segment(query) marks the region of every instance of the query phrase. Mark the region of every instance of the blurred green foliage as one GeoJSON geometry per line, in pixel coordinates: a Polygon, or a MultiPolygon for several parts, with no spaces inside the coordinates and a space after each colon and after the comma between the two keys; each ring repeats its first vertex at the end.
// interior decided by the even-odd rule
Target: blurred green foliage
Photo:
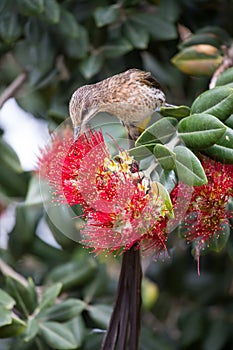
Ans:
{"type": "MultiPolygon", "coordinates": [[[[55,128],[68,116],[68,102],[73,91],[84,84],[92,83],[133,67],[151,71],[159,80],[165,91],[169,102],[193,107],[193,113],[204,113],[207,108],[199,110],[200,94],[208,88],[209,78],[223,58],[222,45],[230,45],[233,34],[232,20],[233,14],[233,0],[124,0],[120,1],[100,0],[87,1],[83,0],[0,0],[0,94],[4,91],[15,78],[25,72],[26,80],[15,96],[20,106],[38,118],[42,118],[55,128]],[[186,41],[181,42],[177,29],[178,22],[195,33],[186,41]],[[205,64],[198,72],[191,71],[199,78],[181,73],[186,62],[196,67],[205,64]],[[200,44],[209,45],[201,54],[196,47],[200,44]],[[204,69],[204,78],[199,74],[204,69]]],[[[38,181],[35,173],[23,171],[16,153],[0,136],[0,219],[8,205],[15,208],[15,223],[9,235],[8,249],[0,249],[0,338],[0,350],[80,349],[85,350],[99,349],[103,335],[101,331],[107,327],[116,288],[119,259],[92,256],[77,243],[67,238],[52,224],[44,211],[38,181]],[[42,221],[47,225],[62,249],[47,244],[37,234],[37,227],[42,221]]],[[[171,238],[175,249],[165,262],[151,262],[145,273],[150,282],[144,285],[144,307],[140,350],[228,350],[233,348],[233,282],[232,277],[233,243],[231,234],[224,249],[218,254],[212,252],[201,257],[201,277],[197,275],[195,264],[190,253],[191,248],[184,246],[174,234],[171,238]]],[[[214,141],[225,130],[222,123],[208,116],[213,126],[210,135],[214,141]]],[[[148,131],[141,136],[141,145],[152,144],[155,152],[168,152],[151,141],[148,131]]],[[[230,111],[224,124],[228,126],[228,138],[232,137],[232,112],[230,111]]],[[[232,83],[232,71],[217,82],[218,86],[232,83]]],[[[179,125],[180,134],[187,132],[184,120],[179,125]]],[[[65,215],[58,207],[58,215],[63,224],[65,215]]],[[[66,219],[71,233],[75,230],[70,220],[66,219]]],[[[171,168],[174,162],[169,162],[164,165],[171,168]]],[[[218,143],[222,151],[224,139],[218,143]]],[[[192,138],[195,147],[201,144],[192,138]]],[[[193,132],[197,126],[194,122],[191,126],[193,132]]],[[[233,91],[230,86],[221,90],[233,91]]],[[[184,107],[184,117],[188,115],[184,107]]],[[[232,201],[228,207],[233,208],[232,201]]]]}

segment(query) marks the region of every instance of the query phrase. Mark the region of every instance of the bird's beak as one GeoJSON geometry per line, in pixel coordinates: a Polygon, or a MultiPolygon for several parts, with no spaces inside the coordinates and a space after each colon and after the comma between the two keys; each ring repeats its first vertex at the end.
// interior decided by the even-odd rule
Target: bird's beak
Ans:
{"type": "Polygon", "coordinates": [[[76,126],[74,126],[74,142],[77,140],[80,132],[80,127],[76,126]]]}
{"type": "Polygon", "coordinates": [[[175,108],[178,106],[166,103],[161,106],[156,108],[155,111],[155,112],[159,112],[162,110],[160,109],[164,107],[167,108],[175,108]]]}
{"type": "Polygon", "coordinates": [[[166,103],[165,102],[164,107],[169,108],[175,108],[178,106],[170,104],[166,103]]]}

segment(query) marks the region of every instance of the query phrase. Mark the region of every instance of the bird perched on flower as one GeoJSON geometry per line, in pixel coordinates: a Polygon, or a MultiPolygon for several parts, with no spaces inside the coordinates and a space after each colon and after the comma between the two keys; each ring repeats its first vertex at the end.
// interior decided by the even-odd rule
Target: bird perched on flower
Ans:
{"type": "Polygon", "coordinates": [[[76,140],[80,132],[84,131],[87,123],[99,112],[106,112],[119,118],[123,124],[127,127],[129,136],[132,140],[136,140],[139,135],[139,131],[137,125],[148,117],[158,108],[165,105],[165,95],[156,79],[152,76],[150,72],[146,72],[138,69],[131,69],[106,79],[95,84],[87,85],[78,88],[73,94],[70,101],[69,108],[70,115],[74,128],[74,137],[76,140]]]}

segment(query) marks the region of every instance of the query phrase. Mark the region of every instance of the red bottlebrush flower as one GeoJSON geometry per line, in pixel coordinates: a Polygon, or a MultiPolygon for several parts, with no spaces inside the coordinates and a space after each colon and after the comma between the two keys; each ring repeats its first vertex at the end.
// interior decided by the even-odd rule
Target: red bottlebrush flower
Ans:
{"type": "Polygon", "coordinates": [[[131,248],[135,243],[144,250],[155,250],[159,252],[166,249],[167,234],[166,229],[166,215],[172,208],[167,209],[164,199],[160,195],[155,183],[152,183],[139,172],[138,163],[131,157],[127,151],[123,151],[113,160],[107,149],[101,132],[91,131],[81,135],[74,144],[70,139],[70,134],[59,140],[54,139],[49,150],[43,155],[40,161],[42,165],[42,175],[47,178],[59,196],[60,201],[66,199],[69,205],[82,204],[83,214],[86,219],[86,224],[81,232],[83,238],[82,242],[97,252],[126,250],[131,248]]]}
{"type": "MultiPolygon", "coordinates": [[[[233,196],[233,165],[228,165],[205,158],[202,158],[202,164],[208,180],[207,184],[198,187],[194,187],[186,215],[182,220],[182,226],[185,238],[189,241],[197,241],[197,250],[204,248],[215,234],[221,234],[221,231],[231,214],[227,210],[227,203],[230,197],[233,196]]],[[[175,203],[178,191],[180,190],[180,193],[186,193],[185,189],[186,185],[180,183],[172,192],[171,197],[175,207],[174,211],[179,213],[179,209],[175,203]]]]}

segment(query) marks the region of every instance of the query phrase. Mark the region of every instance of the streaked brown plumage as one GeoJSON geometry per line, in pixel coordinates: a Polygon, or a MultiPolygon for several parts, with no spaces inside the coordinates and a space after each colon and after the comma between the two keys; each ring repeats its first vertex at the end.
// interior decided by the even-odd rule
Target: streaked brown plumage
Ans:
{"type": "Polygon", "coordinates": [[[75,139],[79,133],[85,130],[85,126],[98,112],[106,112],[119,118],[128,129],[129,135],[134,141],[138,135],[137,124],[145,119],[153,113],[156,109],[165,104],[165,96],[158,82],[150,73],[136,69],[131,69],[119,74],[118,74],[92,85],[88,85],[78,88],[73,94],[70,101],[69,109],[74,128],[75,139]]]}

